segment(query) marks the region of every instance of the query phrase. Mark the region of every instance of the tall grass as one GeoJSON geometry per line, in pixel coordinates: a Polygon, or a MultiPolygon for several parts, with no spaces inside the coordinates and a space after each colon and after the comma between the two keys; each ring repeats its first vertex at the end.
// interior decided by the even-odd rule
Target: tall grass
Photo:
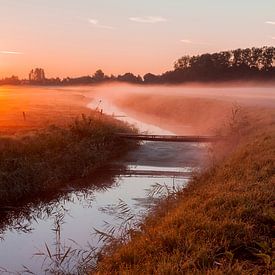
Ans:
{"type": "Polygon", "coordinates": [[[274,239],[272,239],[272,230],[275,224],[274,214],[275,174],[275,132],[274,113],[266,115],[265,111],[258,113],[242,112],[234,110],[229,124],[225,131],[228,135],[228,140],[216,145],[212,166],[192,180],[186,189],[162,201],[156,209],[135,232],[131,232],[129,243],[115,242],[105,248],[105,252],[93,273],[100,274],[271,274],[274,267],[274,239]]]}
{"type": "Polygon", "coordinates": [[[67,127],[63,128],[52,126],[44,130],[40,130],[32,134],[19,137],[0,137],[0,205],[14,204],[17,200],[30,199],[40,193],[55,189],[67,183],[71,180],[78,177],[83,177],[93,172],[98,168],[107,164],[109,160],[122,154],[132,146],[133,144],[116,136],[116,132],[130,131],[134,130],[128,126],[108,117],[96,114],[89,117],[83,115],[67,127]]]}
{"type": "MultiPolygon", "coordinates": [[[[96,253],[96,248],[92,247],[88,242],[88,247],[85,249],[72,239],[69,239],[69,242],[65,242],[61,237],[62,233],[62,227],[64,223],[64,213],[59,212],[54,215],[54,222],[52,230],[54,234],[53,248],[52,250],[46,242],[45,245],[45,249],[37,252],[33,255],[40,258],[44,257],[41,268],[41,273],[48,274],[65,275],[82,274],[86,274],[87,268],[95,265],[96,253]]],[[[30,268],[24,266],[23,274],[36,274],[29,269],[30,268]]]]}

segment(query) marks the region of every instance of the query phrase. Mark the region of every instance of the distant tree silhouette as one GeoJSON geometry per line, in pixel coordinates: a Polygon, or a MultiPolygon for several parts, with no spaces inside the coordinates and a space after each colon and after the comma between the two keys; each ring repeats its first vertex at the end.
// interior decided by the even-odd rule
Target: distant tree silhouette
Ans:
{"type": "Polygon", "coordinates": [[[46,79],[44,69],[40,68],[35,68],[37,69],[32,69],[30,73],[29,74],[29,80],[30,82],[42,84],[46,79]]]}
{"type": "Polygon", "coordinates": [[[135,76],[134,74],[130,73],[126,73],[123,75],[119,75],[117,78],[117,80],[122,82],[137,83],[142,83],[142,79],[141,76],[137,75],[139,76],[135,76]]]}
{"type": "Polygon", "coordinates": [[[21,84],[21,82],[18,77],[19,76],[16,76],[12,75],[14,76],[3,78],[5,79],[0,80],[0,84],[5,85],[17,85],[21,84]]]}
{"type": "Polygon", "coordinates": [[[144,80],[144,82],[153,83],[158,83],[159,81],[159,76],[155,75],[151,73],[148,73],[143,76],[144,80]]]}
{"type": "Polygon", "coordinates": [[[275,81],[275,47],[266,47],[259,48],[253,47],[254,48],[239,49],[209,54],[209,53],[193,56],[186,55],[178,59],[174,64],[174,69],[166,72],[160,75],[149,73],[145,74],[143,78],[134,74],[129,72],[122,75],[115,76],[113,75],[109,76],[105,75],[103,71],[99,69],[91,76],[90,75],[73,78],[68,77],[63,79],[55,78],[47,79],[44,70],[40,68],[33,69],[29,74],[29,80],[20,80],[18,77],[14,76],[0,80],[0,84],[7,84],[18,85],[22,84],[45,85],[85,85],[109,82],[113,81],[126,82],[136,84],[155,84],[170,83],[174,84],[188,82],[200,81],[204,82],[211,81],[252,80],[259,81],[267,81],[271,80],[275,81]]]}
{"type": "Polygon", "coordinates": [[[187,56],[184,56],[179,59],[175,62],[174,67],[176,69],[186,69],[190,67],[190,63],[191,57],[189,55],[185,55],[187,56]]]}
{"type": "Polygon", "coordinates": [[[109,78],[110,81],[115,81],[116,79],[116,78],[112,73],[111,76],[109,78]]]}
{"type": "Polygon", "coordinates": [[[94,83],[94,81],[93,77],[89,76],[81,76],[83,77],[71,78],[68,77],[62,80],[62,83],[66,85],[72,85],[89,84],[94,83]]]}
{"type": "Polygon", "coordinates": [[[174,70],[166,72],[162,75],[153,77],[149,74],[144,75],[144,83],[156,83],[156,78],[158,83],[180,83],[190,81],[215,81],[238,80],[266,80],[275,78],[274,64],[275,64],[275,47],[261,47],[263,48],[239,49],[231,51],[226,51],[210,54],[204,54],[191,57],[187,55],[180,58],[174,64],[174,70]]]}
{"type": "Polygon", "coordinates": [[[103,71],[99,69],[100,70],[97,70],[93,76],[94,81],[96,82],[100,82],[105,80],[106,78],[106,77],[103,71]]]}

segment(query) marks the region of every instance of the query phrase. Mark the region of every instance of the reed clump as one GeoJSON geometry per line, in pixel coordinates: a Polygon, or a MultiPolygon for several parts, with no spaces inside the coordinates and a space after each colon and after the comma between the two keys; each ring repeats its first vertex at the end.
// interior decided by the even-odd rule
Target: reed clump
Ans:
{"type": "Polygon", "coordinates": [[[106,116],[98,114],[89,116],[83,115],[72,123],[66,127],[51,126],[46,129],[36,131],[36,132],[22,136],[0,136],[0,206],[14,203],[25,199],[29,199],[49,190],[58,188],[67,184],[71,180],[76,178],[83,177],[93,172],[98,168],[104,166],[112,159],[121,155],[126,151],[130,149],[134,144],[120,138],[115,135],[116,132],[125,132],[134,131],[131,127],[118,121],[106,116]]]}

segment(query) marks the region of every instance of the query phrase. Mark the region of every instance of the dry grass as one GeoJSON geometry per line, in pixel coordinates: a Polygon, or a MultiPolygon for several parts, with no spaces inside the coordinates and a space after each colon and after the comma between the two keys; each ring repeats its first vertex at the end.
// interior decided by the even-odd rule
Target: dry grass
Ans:
{"type": "Polygon", "coordinates": [[[274,242],[272,235],[275,219],[274,209],[275,157],[275,135],[274,112],[267,111],[258,113],[254,111],[252,115],[249,111],[239,116],[233,114],[233,122],[229,124],[227,131],[231,135],[231,139],[215,148],[215,155],[213,166],[192,180],[186,189],[171,198],[168,198],[160,204],[154,213],[149,216],[139,230],[131,233],[131,241],[126,244],[118,242],[107,247],[99,262],[96,274],[271,274],[274,242]]]}
{"type": "Polygon", "coordinates": [[[20,134],[47,127],[53,124],[60,126],[64,126],[73,121],[75,117],[82,113],[88,115],[91,111],[85,107],[90,101],[73,90],[58,89],[41,87],[0,87],[0,134],[20,134]],[[26,115],[24,120],[23,111],[26,115]]]}

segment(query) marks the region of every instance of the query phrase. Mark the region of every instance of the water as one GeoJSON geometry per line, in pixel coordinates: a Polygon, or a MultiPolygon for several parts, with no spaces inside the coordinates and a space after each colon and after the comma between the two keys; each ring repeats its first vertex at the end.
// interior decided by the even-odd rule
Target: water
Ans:
{"type": "MultiPolygon", "coordinates": [[[[185,186],[190,178],[190,173],[199,167],[202,155],[206,153],[204,146],[195,144],[152,142],[145,142],[138,149],[130,153],[119,163],[114,163],[110,170],[102,172],[102,176],[97,179],[87,179],[85,184],[77,185],[72,189],[62,191],[58,194],[52,194],[47,198],[32,203],[21,209],[7,212],[2,215],[0,254],[0,266],[11,272],[20,272],[24,271],[23,264],[36,274],[44,274],[41,268],[44,256],[32,256],[38,252],[46,252],[45,242],[53,255],[56,248],[56,234],[52,229],[56,227],[56,220],[61,220],[61,243],[76,248],[87,248],[87,243],[94,247],[100,247],[102,243],[94,233],[94,228],[104,231],[106,223],[113,225],[118,224],[117,215],[117,207],[122,200],[137,217],[144,215],[152,205],[153,200],[148,200],[148,195],[155,184],[170,186],[185,186]]],[[[158,127],[131,118],[107,102],[101,102],[101,107],[109,114],[119,115],[122,120],[132,123],[141,130],[156,134],[173,134],[158,127]]],[[[95,107],[96,101],[90,104],[91,109],[95,107]]]]}
{"type": "Polygon", "coordinates": [[[165,134],[169,135],[174,133],[171,132],[166,130],[159,127],[155,125],[149,124],[139,120],[133,118],[128,116],[127,113],[124,112],[110,102],[105,98],[104,97],[104,101],[101,97],[94,97],[94,100],[87,106],[90,107],[88,108],[101,110],[105,111],[103,112],[109,115],[114,116],[123,121],[135,126],[137,128],[138,128],[141,133],[147,132],[149,135],[149,133],[156,134],[165,134]]]}

